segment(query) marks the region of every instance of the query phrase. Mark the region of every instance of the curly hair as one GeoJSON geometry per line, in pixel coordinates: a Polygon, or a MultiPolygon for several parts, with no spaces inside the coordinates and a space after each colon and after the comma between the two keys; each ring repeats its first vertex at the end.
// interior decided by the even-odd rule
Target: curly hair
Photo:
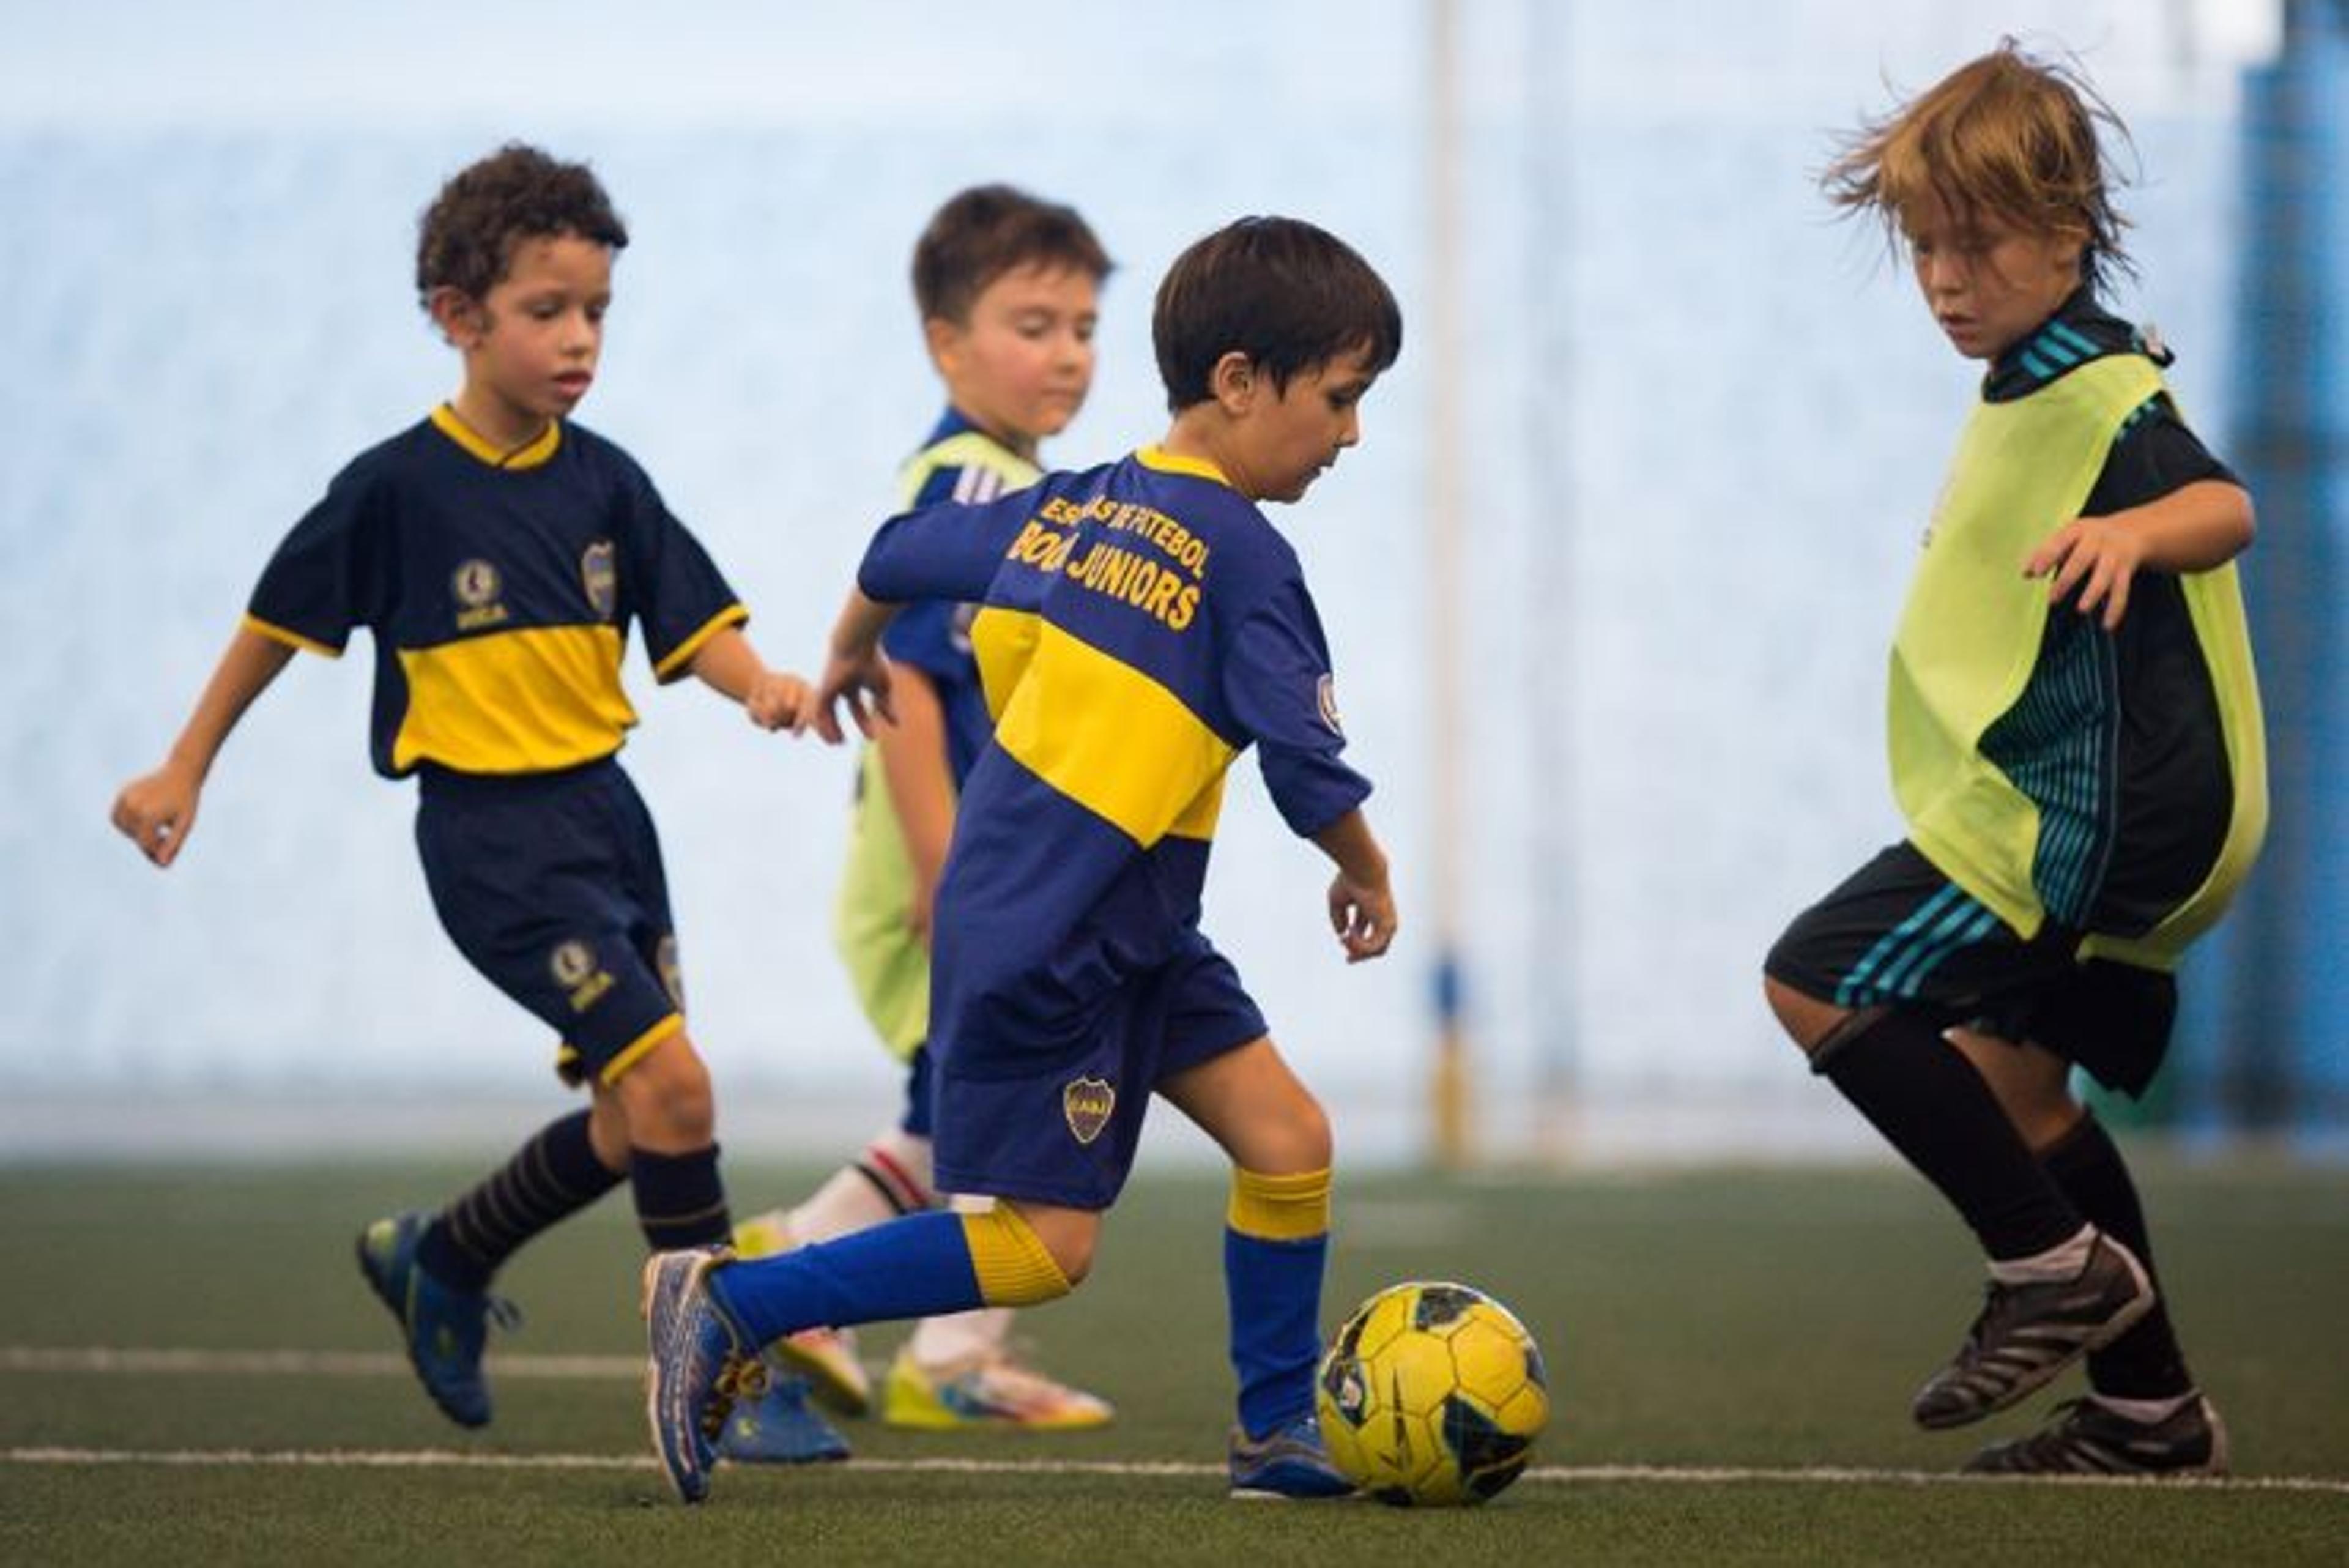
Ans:
{"type": "Polygon", "coordinates": [[[571,234],[619,250],[628,244],[627,232],[599,182],[586,164],[561,161],[536,148],[515,141],[465,168],[449,181],[419,218],[416,280],[419,302],[429,311],[433,293],[447,286],[479,300],[507,274],[516,242],[528,238],[571,234]]]}
{"type": "Polygon", "coordinates": [[[2099,128],[2133,151],[2127,127],[2074,65],[2032,57],[2011,36],[1994,48],[1845,139],[1820,180],[1830,201],[1847,213],[1870,212],[1883,223],[1889,245],[1899,248],[1904,213],[1928,196],[1962,220],[1987,216],[2024,234],[2072,232],[2082,235],[2082,280],[2100,289],[2113,268],[2134,271],[2119,240],[2128,223],[2111,202],[2107,186],[2125,182],[2111,164],[2099,128]]]}
{"type": "Polygon", "coordinates": [[[912,284],[920,317],[965,324],[977,297],[999,276],[1026,265],[1061,267],[1085,274],[1099,285],[1114,265],[1092,229],[1072,207],[1040,199],[1009,184],[994,183],[968,188],[948,200],[934,215],[916,242],[911,266],[912,284]]]}

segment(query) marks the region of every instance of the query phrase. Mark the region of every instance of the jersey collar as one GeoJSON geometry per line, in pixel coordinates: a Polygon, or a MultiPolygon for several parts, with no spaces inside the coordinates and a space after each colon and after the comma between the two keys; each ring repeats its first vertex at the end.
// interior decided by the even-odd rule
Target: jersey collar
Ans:
{"type": "Polygon", "coordinates": [[[533,469],[550,461],[560,448],[562,435],[561,421],[551,421],[546,431],[523,447],[502,452],[463,422],[450,405],[443,403],[431,411],[430,423],[464,452],[490,466],[512,470],[533,469]]]}

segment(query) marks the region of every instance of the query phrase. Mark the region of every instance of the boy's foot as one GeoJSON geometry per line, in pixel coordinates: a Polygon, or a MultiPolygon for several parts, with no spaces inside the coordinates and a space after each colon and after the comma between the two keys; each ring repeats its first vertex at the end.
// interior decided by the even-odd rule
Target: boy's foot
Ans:
{"type": "Polygon", "coordinates": [[[698,1502],[707,1495],[718,1439],[737,1400],[756,1397],[766,1387],[767,1366],[716,1303],[706,1285],[709,1272],[731,1258],[723,1248],[655,1253],[644,1266],[641,1310],[647,1325],[647,1409],[654,1446],[674,1490],[684,1502],[698,1502]]]}
{"type": "Polygon", "coordinates": [[[2209,1399],[2196,1393],[2167,1418],[2147,1424],[2109,1408],[2092,1397],[2066,1401],[2055,1407],[2055,1418],[2029,1437],[1985,1447],[1963,1467],[1969,1472],[2003,1474],[2095,1474],[2137,1476],[2222,1476],[2228,1472],[2229,1447],[2225,1427],[2209,1399]]]}
{"type": "Polygon", "coordinates": [[[873,1399],[872,1378],[858,1357],[854,1331],[812,1326],[768,1347],[770,1358],[779,1366],[803,1377],[815,1400],[836,1415],[857,1418],[871,1412],[873,1399]]]}
{"type": "Polygon", "coordinates": [[[1228,1466],[1231,1498],[1245,1500],[1325,1500],[1350,1496],[1357,1488],[1332,1462],[1314,1416],[1309,1413],[1261,1438],[1252,1439],[1236,1426],[1230,1437],[1228,1466]]]}
{"type": "Polygon", "coordinates": [[[419,1264],[415,1253],[430,1217],[413,1211],[375,1220],[361,1232],[357,1242],[357,1262],[368,1284],[399,1324],[412,1366],[429,1397],[449,1418],[470,1428],[484,1426],[492,1419],[491,1397],[481,1367],[489,1319],[509,1329],[520,1321],[511,1303],[481,1292],[459,1290],[441,1282],[419,1264]]]}
{"type": "Polygon", "coordinates": [[[935,1431],[973,1429],[1077,1430],[1102,1427],[1113,1418],[1112,1406],[1096,1396],[1065,1385],[1019,1363],[1004,1350],[940,1372],[926,1369],[914,1359],[908,1348],[901,1349],[889,1368],[884,1390],[883,1420],[892,1427],[935,1431]]]}
{"type": "Polygon", "coordinates": [[[2107,1236],[2098,1235],[2080,1272],[2069,1281],[2007,1284],[1994,1281],[1987,1287],[1985,1304],[1954,1358],[1924,1385],[1911,1405],[1917,1424],[1933,1430],[1962,1426],[2014,1404],[2051,1380],[2076,1357],[2111,1343],[2153,1308],[2157,1294],[2142,1266],[2127,1250],[2107,1236]]]}
{"type": "Polygon", "coordinates": [[[771,1377],[764,1393],[739,1400],[726,1419],[718,1448],[719,1456],[737,1463],[795,1465],[845,1460],[852,1452],[846,1439],[810,1403],[811,1386],[806,1378],[789,1375],[771,1377]]]}

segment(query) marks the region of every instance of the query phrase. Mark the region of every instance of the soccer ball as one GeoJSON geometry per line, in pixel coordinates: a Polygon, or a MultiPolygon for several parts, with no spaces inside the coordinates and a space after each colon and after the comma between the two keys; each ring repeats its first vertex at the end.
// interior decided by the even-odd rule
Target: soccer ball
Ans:
{"type": "Polygon", "coordinates": [[[1369,1298],[1342,1326],[1321,1360],[1317,1379],[1317,1414],[1333,1461],[1369,1495],[1398,1507],[1481,1503],[1506,1488],[1526,1468],[1549,1412],[1542,1353],[1522,1324],[1498,1302],[1470,1287],[1454,1282],[1412,1282],[1390,1286],[1369,1298]]]}

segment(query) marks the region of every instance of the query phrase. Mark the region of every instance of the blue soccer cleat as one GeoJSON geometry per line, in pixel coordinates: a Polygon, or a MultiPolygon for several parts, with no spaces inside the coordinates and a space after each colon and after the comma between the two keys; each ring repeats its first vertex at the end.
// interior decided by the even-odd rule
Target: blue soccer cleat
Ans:
{"type": "Polygon", "coordinates": [[[1246,1500],[1331,1500],[1353,1495],[1357,1486],[1333,1464],[1314,1415],[1309,1412],[1261,1438],[1249,1438],[1242,1428],[1235,1428],[1230,1439],[1228,1466],[1231,1498],[1246,1500]]]}
{"type": "Polygon", "coordinates": [[[730,1320],[706,1287],[709,1272],[732,1259],[726,1248],[660,1252],[648,1259],[643,1272],[642,1311],[648,1328],[647,1417],[655,1449],[673,1489],[683,1502],[695,1503],[706,1498],[719,1438],[738,1400],[754,1399],[766,1389],[768,1368],[750,1341],[730,1320]]]}
{"type": "Polygon", "coordinates": [[[793,1465],[843,1461],[852,1454],[847,1439],[811,1404],[812,1386],[804,1376],[771,1374],[765,1392],[739,1399],[726,1420],[717,1448],[719,1456],[732,1462],[749,1464],[793,1465]]]}
{"type": "Polygon", "coordinates": [[[510,1303],[482,1292],[460,1290],[440,1282],[417,1262],[417,1247],[430,1220],[422,1212],[413,1211],[377,1220],[363,1230],[357,1242],[357,1262],[368,1284],[400,1324],[412,1366],[429,1396],[444,1414],[462,1427],[480,1428],[491,1421],[491,1398],[481,1369],[488,1324],[493,1317],[503,1329],[514,1326],[520,1318],[510,1303]]]}

